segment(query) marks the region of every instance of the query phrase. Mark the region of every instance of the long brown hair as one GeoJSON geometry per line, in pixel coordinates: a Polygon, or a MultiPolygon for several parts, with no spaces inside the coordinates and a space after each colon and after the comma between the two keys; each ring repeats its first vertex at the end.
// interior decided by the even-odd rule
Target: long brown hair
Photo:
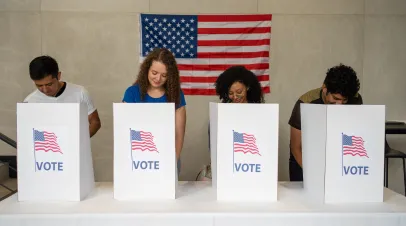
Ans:
{"type": "Polygon", "coordinates": [[[167,80],[163,86],[165,90],[165,94],[168,102],[174,103],[179,106],[180,102],[180,91],[181,93],[179,71],[177,65],[174,55],[168,50],[164,48],[156,48],[147,55],[140,67],[139,73],[137,79],[134,84],[138,84],[140,88],[141,94],[141,100],[144,99],[150,85],[148,78],[149,69],[154,61],[161,62],[166,66],[167,72],[167,80]]]}

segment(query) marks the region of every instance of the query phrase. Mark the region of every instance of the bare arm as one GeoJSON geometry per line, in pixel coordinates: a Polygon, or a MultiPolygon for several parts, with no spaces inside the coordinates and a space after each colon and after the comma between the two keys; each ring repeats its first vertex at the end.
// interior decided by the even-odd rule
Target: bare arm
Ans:
{"type": "Polygon", "coordinates": [[[101,127],[101,122],[99,117],[98,112],[96,109],[94,112],[89,115],[88,114],[89,127],[90,137],[91,137],[97,133],[97,132],[101,127]]]}
{"type": "Polygon", "coordinates": [[[293,127],[291,127],[290,133],[291,151],[294,157],[298,164],[302,167],[302,149],[301,134],[301,130],[299,130],[293,127]]]}
{"type": "Polygon", "coordinates": [[[180,156],[183,146],[185,130],[186,120],[186,109],[183,105],[183,107],[178,108],[175,113],[175,141],[176,157],[177,161],[180,157],[180,156]]]}

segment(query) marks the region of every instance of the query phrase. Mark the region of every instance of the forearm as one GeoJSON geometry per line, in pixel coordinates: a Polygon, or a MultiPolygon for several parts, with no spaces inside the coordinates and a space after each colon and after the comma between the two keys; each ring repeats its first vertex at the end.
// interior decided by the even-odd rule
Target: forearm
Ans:
{"type": "Polygon", "coordinates": [[[93,122],[89,124],[89,129],[90,137],[94,136],[100,128],[101,127],[101,123],[99,122],[93,122]]]}
{"type": "Polygon", "coordinates": [[[176,156],[177,161],[180,157],[181,152],[183,147],[184,135],[182,134],[176,134],[175,138],[175,142],[176,156]]]}
{"type": "Polygon", "coordinates": [[[186,122],[186,112],[185,107],[182,107],[176,110],[175,121],[175,143],[176,155],[176,159],[179,160],[183,146],[185,132],[186,122]]]}
{"type": "Polygon", "coordinates": [[[302,166],[302,151],[300,147],[294,147],[296,148],[292,148],[292,153],[295,159],[300,166],[301,168],[302,166]]]}

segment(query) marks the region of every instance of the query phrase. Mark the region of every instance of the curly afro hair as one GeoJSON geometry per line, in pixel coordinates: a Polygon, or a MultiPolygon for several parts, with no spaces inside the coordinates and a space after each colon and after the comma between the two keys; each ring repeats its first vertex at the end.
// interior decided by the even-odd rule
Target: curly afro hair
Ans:
{"type": "Polygon", "coordinates": [[[358,94],[360,87],[360,83],[355,71],[349,66],[341,64],[331,68],[327,72],[326,79],[325,77],[324,84],[328,93],[336,94],[340,94],[344,97],[348,98],[352,98],[358,94]]]}
{"type": "Polygon", "coordinates": [[[216,94],[218,95],[220,100],[224,103],[230,102],[228,94],[230,87],[236,82],[240,82],[244,84],[247,88],[247,99],[248,103],[264,103],[264,99],[262,89],[257,77],[254,73],[247,69],[243,66],[232,66],[226,70],[221,74],[220,74],[215,83],[216,94]]]}

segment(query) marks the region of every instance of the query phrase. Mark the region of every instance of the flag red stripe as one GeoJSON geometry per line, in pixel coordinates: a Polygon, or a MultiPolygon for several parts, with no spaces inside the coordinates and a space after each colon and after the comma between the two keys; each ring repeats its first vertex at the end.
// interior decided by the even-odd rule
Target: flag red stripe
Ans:
{"type": "Polygon", "coordinates": [[[272,20],[272,15],[199,15],[198,18],[198,22],[242,22],[247,21],[245,22],[252,21],[268,21],[272,20]]]}
{"type": "MultiPolygon", "coordinates": [[[[224,64],[225,65],[216,64],[210,65],[212,64],[204,65],[197,65],[191,64],[193,65],[182,64],[178,64],[178,69],[181,70],[192,70],[197,71],[195,70],[206,71],[223,71],[234,65],[230,65],[224,64]]],[[[268,69],[269,67],[269,63],[261,63],[257,64],[251,64],[243,65],[249,70],[253,70],[268,69]]]]}
{"type": "Polygon", "coordinates": [[[270,45],[270,39],[259,39],[257,40],[198,40],[198,46],[253,46],[266,45],[270,45]]]}
{"type": "Polygon", "coordinates": [[[271,27],[250,27],[246,28],[198,28],[198,35],[205,34],[251,34],[270,33],[271,31],[271,27]]]}
{"type": "Polygon", "coordinates": [[[347,155],[356,156],[357,155],[363,157],[365,156],[369,158],[367,154],[365,153],[360,153],[362,154],[358,153],[346,153],[343,155],[347,155]]]}
{"type": "Polygon", "coordinates": [[[198,55],[197,53],[198,58],[248,58],[265,57],[269,57],[269,51],[259,51],[257,52],[198,52],[198,55]]]}
{"type": "Polygon", "coordinates": [[[153,144],[142,144],[138,143],[136,144],[132,143],[133,148],[135,146],[151,147],[157,147],[153,144]]]}
{"type": "MultiPolygon", "coordinates": [[[[180,78],[182,83],[186,83],[184,82],[191,83],[214,83],[217,79],[217,77],[206,77],[202,76],[198,77],[192,76],[181,76],[180,78]]],[[[269,75],[261,75],[256,77],[259,79],[257,80],[262,81],[269,81],[269,75]]]]}
{"type": "MultiPolygon", "coordinates": [[[[216,95],[216,93],[215,89],[204,89],[186,88],[182,88],[184,95],[216,95]]],[[[262,87],[263,92],[266,93],[270,93],[270,87],[268,86],[264,87],[262,87]]]]}

